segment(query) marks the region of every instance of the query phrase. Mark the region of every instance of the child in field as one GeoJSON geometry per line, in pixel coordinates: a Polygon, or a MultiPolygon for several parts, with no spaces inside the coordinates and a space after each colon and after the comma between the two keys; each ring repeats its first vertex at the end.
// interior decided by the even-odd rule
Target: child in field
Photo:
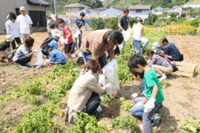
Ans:
{"type": "Polygon", "coordinates": [[[4,62],[4,58],[5,60],[7,58],[9,62],[10,60],[10,58],[8,58],[8,55],[11,54],[10,45],[10,43],[12,43],[14,39],[15,38],[11,35],[7,35],[5,41],[4,40],[0,46],[0,53],[3,54],[3,55],[0,60],[2,62],[4,62]]]}
{"type": "Polygon", "coordinates": [[[64,45],[65,49],[65,53],[67,58],[72,58],[71,53],[75,52],[74,51],[74,42],[72,34],[72,30],[66,25],[65,24],[64,20],[60,18],[61,19],[57,19],[59,20],[57,21],[60,28],[63,28],[62,32],[63,30],[63,39],[66,39],[66,37],[68,41],[66,41],[68,42],[64,44],[65,46],[64,45]]]}
{"type": "Polygon", "coordinates": [[[49,59],[45,61],[47,65],[51,67],[51,66],[56,64],[59,65],[65,65],[67,61],[66,57],[65,56],[61,51],[57,49],[52,49],[54,48],[50,47],[48,48],[49,58],[49,59]]]}
{"type": "Polygon", "coordinates": [[[141,102],[141,104],[145,104],[144,107],[144,111],[142,121],[143,119],[143,125],[140,125],[141,128],[143,128],[143,133],[151,133],[152,131],[152,125],[151,127],[152,122],[151,119],[154,114],[162,107],[162,101],[164,101],[164,96],[161,89],[157,76],[154,70],[150,68],[145,60],[141,55],[135,54],[129,58],[128,65],[131,71],[133,70],[139,73],[145,74],[144,75],[144,79],[146,96],[144,101],[141,102]]]}
{"type": "Polygon", "coordinates": [[[55,22],[51,24],[50,27],[51,32],[51,36],[55,37],[55,35],[59,33],[58,27],[57,26],[55,22]]]}
{"type": "Polygon", "coordinates": [[[24,69],[27,68],[26,66],[30,66],[28,67],[32,66],[29,62],[31,61],[32,56],[34,52],[33,50],[32,52],[32,48],[34,41],[34,39],[30,37],[29,36],[26,40],[25,38],[25,42],[24,45],[19,45],[21,46],[17,49],[13,58],[13,61],[17,63],[18,65],[19,63],[19,67],[24,69]]]}
{"type": "MultiPolygon", "coordinates": [[[[139,86],[140,92],[136,93],[133,93],[131,96],[132,100],[133,98],[136,105],[130,109],[130,111],[131,115],[137,118],[142,119],[142,116],[144,112],[145,104],[141,104],[143,103],[141,102],[145,100],[146,94],[145,89],[144,91],[145,85],[143,77],[144,79],[144,75],[140,73],[138,73],[133,70],[131,72],[133,75],[134,79],[140,81],[140,85],[139,86]],[[142,93],[145,97],[137,97],[141,95],[142,93]]],[[[151,117],[151,121],[153,121],[153,126],[157,126],[159,123],[160,119],[160,115],[158,113],[160,109],[158,109],[158,111],[151,117]]]]}

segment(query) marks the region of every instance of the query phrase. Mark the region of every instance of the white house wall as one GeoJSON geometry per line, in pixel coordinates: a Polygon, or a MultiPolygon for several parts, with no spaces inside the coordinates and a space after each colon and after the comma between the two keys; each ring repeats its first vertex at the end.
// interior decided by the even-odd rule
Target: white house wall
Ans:
{"type": "Polygon", "coordinates": [[[148,18],[151,13],[151,11],[149,10],[145,11],[144,9],[142,12],[139,13],[135,11],[137,10],[130,10],[129,15],[129,16],[133,18],[136,17],[141,17],[143,20],[148,18]]]}

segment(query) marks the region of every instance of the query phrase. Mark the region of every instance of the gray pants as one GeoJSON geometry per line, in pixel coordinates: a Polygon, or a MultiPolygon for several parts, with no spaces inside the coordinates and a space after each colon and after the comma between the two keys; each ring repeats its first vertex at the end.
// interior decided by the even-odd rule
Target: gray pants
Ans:
{"type": "Polygon", "coordinates": [[[151,119],[154,114],[161,108],[162,104],[162,101],[161,103],[155,104],[155,105],[154,109],[150,112],[144,112],[143,115],[143,119],[142,117],[143,123],[143,133],[152,133],[151,119]]]}

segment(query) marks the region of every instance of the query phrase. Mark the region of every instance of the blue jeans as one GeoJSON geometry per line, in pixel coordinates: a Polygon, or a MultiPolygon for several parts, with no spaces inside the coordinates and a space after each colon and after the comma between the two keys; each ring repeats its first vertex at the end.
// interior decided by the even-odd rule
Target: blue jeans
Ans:
{"type": "Polygon", "coordinates": [[[143,45],[142,52],[142,54],[145,48],[149,43],[149,41],[145,42],[143,45]]]}
{"type": "MultiPolygon", "coordinates": [[[[108,63],[107,58],[105,52],[104,55],[99,57],[98,61],[99,61],[101,68],[102,68],[108,63]]],[[[83,52],[83,59],[85,64],[90,60],[92,59],[92,54],[87,53],[83,52]]]]}
{"type": "MultiPolygon", "coordinates": [[[[144,108],[145,104],[142,105],[140,105],[132,107],[130,110],[131,115],[132,115],[137,118],[141,119],[144,111],[145,106],[144,108]]],[[[135,104],[136,104],[143,101],[144,99],[145,101],[145,97],[138,97],[134,99],[135,104]]]]}
{"type": "Polygon", "coordinates": [[[132,37],[133,49],[133,54],[138,54],[142,55],[142,51],[143,53],[141,46],[141,41],[136,40],[133,38],[132,37]]]}
{"type": "Polygon", "coordinates": [[[86,113],[89,113],[87,114],[92,115],[96,110],[100,104],[101,100],[99,96],[100,95],[95,92],[92,92],[92,94],[89,99],[87,103],[86,104],[86,113]]]}
{"type": "Polygon", "coordinates": [[[79,47],[78,45],[79,49],[81,47],[82,37],[82,30],[81,32],[78,36],[78,38],[75,38],[75,48],[77,48],[77,39],[79,39],[79,47]]]}
{"type": "Polygon", "coordinates": [[[142,117],[143,123],[143,133],[152,133],[152,125],[151,127],[152,122],[151,124],[152,118],[157,111],[162,107],[162,101],[161,103],[155,104],[155,106],[153,110],[151,112],[147,112],[143,113],[143,119],[142,117]]]}

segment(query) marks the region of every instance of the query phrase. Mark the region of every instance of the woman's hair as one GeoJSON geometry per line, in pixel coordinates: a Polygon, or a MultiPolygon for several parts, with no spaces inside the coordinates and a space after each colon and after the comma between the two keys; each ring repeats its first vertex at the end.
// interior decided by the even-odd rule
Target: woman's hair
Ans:
{"type": "Polygon", "coordinates": [[[56,27],[57,25],[55,22],[53,23],[49,26],[51,28],[49,29],[54,29],[55,25],[56,27]]]}
{"type": "Polygon", "coordinates": [[[108,31],[104,34],[103,39],[104,44],[108,44],[107,39],[108,36],[110,36],[110,39],[112,43],[117,44],[121,44],[122,43],[124,39],[122,33],[120,31],[116,30],[110,30],[108,31]]]}
{"type": "Polygon", "coordinates": [[[167,38],[162,38],[161,41],[162,39],[162,43],[167,42],[168,44],[168,42],[167,38]]]}
{"type": "Polygon", "coordinates": [[[99,68],[99,67],[98,63],[94,60],[93,59],[89,61],[85,64],[84,69],[88,71],[89,70],[90,70],[94,73],[97,73],[97,71],[99,68]]]}
{"type": "Polygon", "coordinates": [[[25,43],[28,48],[31,48],[33,46],[34,40],[32,37],[27,37],[29,38],[25,39],[25,43]]]}
{"type": "Polygon", "coordinates": [[[10,21],[12,19],[16,20],[16,16],[15,13],[11,12],[10,11],[9,16],[10,21]]]}
{"type": "Polygon", "coordinates": [[[155,52],[152,50],[148,50],[150,51],[147,51],[146,55],[149,56],[153,56],[155,52]]]}
{"type": "Polygon", "coordinates": [[[57,23],[65,23],[65,21],[61,18],[60,17],[57,21],[57,23]]]}

